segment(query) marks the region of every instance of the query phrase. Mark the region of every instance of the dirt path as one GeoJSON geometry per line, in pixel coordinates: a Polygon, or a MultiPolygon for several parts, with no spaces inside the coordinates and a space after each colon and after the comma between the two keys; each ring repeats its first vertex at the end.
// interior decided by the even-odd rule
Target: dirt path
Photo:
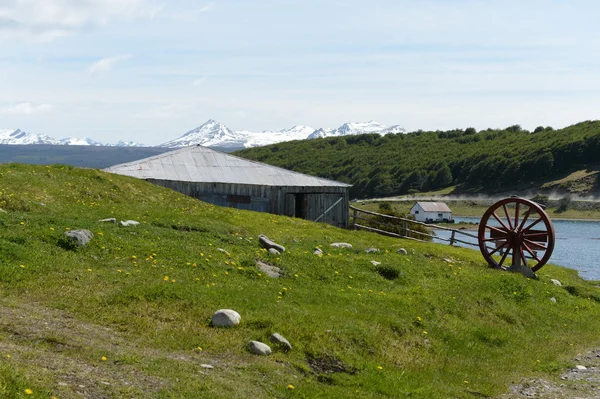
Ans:
{"type": "Polygon", "coordinates": [[[551,381],[540,379],[531,379],[523,382],[510,388],[510,393],[501,396],[497,399],[521,399],[525,398],[548,399],[596,399],[600,398],[600,349],[587,352],[581,356],[574,359],[574,361],[577,366],[562,373],[558,381],[551,381]]]}

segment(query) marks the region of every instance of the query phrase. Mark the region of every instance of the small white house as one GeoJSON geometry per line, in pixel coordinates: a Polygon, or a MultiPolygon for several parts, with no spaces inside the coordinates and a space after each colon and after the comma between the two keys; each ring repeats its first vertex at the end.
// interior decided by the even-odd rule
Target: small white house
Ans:
{"type": "Polygon", "coordinates": [[[442,202],[417,202],[411,209],[409,213],[414,216],[416,221],[429,223],[440,222],[453,222],[452,216],[452,212],[446,204],[442,202]]]}

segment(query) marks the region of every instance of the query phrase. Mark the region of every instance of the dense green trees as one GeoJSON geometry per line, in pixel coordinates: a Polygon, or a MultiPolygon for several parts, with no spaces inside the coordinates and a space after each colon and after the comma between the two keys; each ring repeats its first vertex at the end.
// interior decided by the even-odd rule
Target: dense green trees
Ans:
{"type": "Polygon", "coordinates": [[[598,167],[600,163],[600,121],[587,121],[555,131],[552,127],[538,127],[531,133],[516,124],[501,130],[487,129],[478,132],[473,128],[431,132],[422,131],[406,134],[388,135],[368,134],[281,143],[276,145],[249,149],[237,153],[242,156],[305,173],[316,175],[353,184],[351,195],[355,197],[378,197],[403,194],[410,192],[438,189],[458,184],[466,190],[490,192],[504,190],[562,174],[573,169],[591,166],[598,167]]]}

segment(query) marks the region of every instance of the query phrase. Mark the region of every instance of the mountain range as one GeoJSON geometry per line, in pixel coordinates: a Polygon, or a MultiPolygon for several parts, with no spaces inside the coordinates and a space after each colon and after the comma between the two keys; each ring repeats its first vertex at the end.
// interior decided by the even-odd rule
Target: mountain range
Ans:
{"type": "MultiPolygon", "coordinates": [[[[270,131],[254,132],[242,130],[234,131],[214,120],[210,119],[200,126],[188,132],[176,139],[164,143],[156,147],[176,148],[194,145],[202,145],[227,151],[262,146],[287,141],[350,135],[368,133],[389,134],[406,133],[406,130],[398,125],[386,126],[374,121],[364,122],[352,122],[346,123],[335,129],[314,129],[310,126],[300,125],[278,131],[270,131]]],[[[134,147],[144,147],[141,143],[120,141],[116,144],[104,144],[88,138],[66,138],[58,140],[46,135],[27,133],[18,129],[0,129],[0,144],[15,144],[19,145],[36,144],[67,145],[134,147]]]]}

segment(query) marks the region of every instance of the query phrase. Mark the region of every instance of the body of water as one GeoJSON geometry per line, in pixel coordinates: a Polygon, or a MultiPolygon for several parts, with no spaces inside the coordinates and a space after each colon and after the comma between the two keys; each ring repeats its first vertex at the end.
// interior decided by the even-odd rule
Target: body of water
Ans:
{"type": "MultiPolygon", "coordinates": [[[[552,220],[555,231],[555,247],[551,257],[548,263],[556,264],[577,270],[582,278],[590,280],[600,280],[600,221],[552,220]]],[[[456,222],[478,223],[480,218],[470,217],[456,217],[456,222]]],[[[451,233],[443,230],[436,230],[436,234],[440,237],[449,239],[451,233]]],[[[457,235],[462,240],[477,243],[477,240],[457,235]]],[[[460,244],[459,245],[474,249],[478,251],[478,247],[469,246],[460,244]]],[[[476,231],[471,232],[476,235],[476,231]]]]}

